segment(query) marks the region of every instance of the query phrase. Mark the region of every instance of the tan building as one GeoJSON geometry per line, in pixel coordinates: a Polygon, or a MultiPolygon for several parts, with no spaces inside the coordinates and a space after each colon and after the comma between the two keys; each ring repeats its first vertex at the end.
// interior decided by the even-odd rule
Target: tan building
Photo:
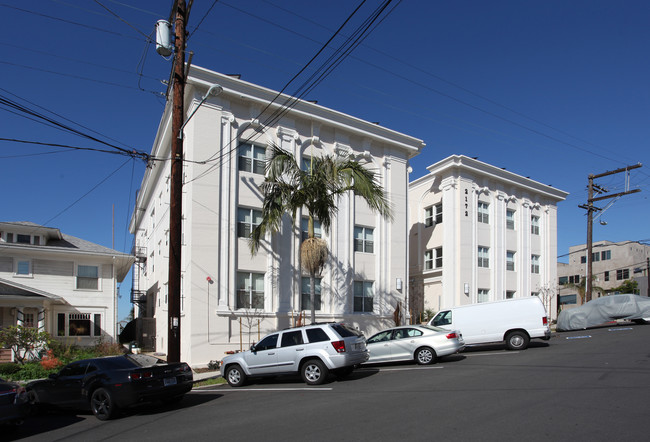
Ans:
{"type": "MultiPolygon", "coordinates": [[[[621,285],[627,280],[632,280],[641,276],[647,275],[647,263],[650,256],[650,246],[631,241],[618,242],[604,241],[593,242],[592,261],[592,272],[593,276],[592,285],[597,288],[592,291],[592,298],[599,297],[621,285]]],[[[569,247],[569,263],[558,263],[558,283],[561,289],[560,296],[562,305],[568,307],[582,304],[580,291],[583,290],[587,267],[587,244],[582,244],[569,247]]],[[[647,290],[642,295],[647,296],[647,290]]]]}

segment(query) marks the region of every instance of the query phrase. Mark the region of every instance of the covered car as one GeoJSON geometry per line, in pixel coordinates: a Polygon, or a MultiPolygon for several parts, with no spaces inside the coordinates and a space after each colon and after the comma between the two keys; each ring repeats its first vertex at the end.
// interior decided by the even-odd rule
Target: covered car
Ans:
{"type": "Polygon", "coordinates": [[[633,294],[618,294],[603,297],[592,300],[581,306],[560,312],[557,322],[557,331],[563,331],[576,330],[601,325],[607,322],[621,319],[639,322],[643,322],[650,319],[650,298],[640,296],[633,294]]]}

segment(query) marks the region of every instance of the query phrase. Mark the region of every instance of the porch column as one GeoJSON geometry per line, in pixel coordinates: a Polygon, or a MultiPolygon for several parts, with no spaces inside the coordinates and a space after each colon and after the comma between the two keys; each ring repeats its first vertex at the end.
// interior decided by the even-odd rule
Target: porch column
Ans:
{"type": "Polygon", "coordinates": [[[37,328],[39,332],[41,332],[45,331],[45,309],[41,307],[38,311],[37,328]]]}
{"type": "Polygon", "coordinates": [[[23,308],[25,307],[18,307],[17,305],[16,310],[16,325],[19,326],[24,326],[24,317],[23,308]]]}

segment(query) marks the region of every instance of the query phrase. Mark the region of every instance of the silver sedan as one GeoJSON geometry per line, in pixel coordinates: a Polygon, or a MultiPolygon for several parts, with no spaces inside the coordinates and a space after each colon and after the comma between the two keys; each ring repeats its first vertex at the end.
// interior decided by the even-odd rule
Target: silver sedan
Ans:
{"type": "Polygon", "coordinates": [[[428,325],[408,325],[384,330],[374,335],[367,340],[367,347],[370,353],[369,363],[374,363],[413,360],[419,364],[423,365],[435,363],[436,358],[457,353],[463,350],[465,345],[461,333],[457,331],[451,331],[428,325]]]}

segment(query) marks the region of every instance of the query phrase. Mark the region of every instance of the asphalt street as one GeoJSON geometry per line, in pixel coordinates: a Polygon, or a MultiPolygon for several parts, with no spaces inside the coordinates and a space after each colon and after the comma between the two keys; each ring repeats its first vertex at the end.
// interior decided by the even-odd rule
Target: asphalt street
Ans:
{"type": "Polygon", "coordinates": [[[29,419],[11,438],[17,440],[41,441],[134,440],[145,441],[212,440],[319,441],[324,440],[384,441],[407,440],[487,441],[588,440],[645,439],[650,432],[650,425],[645,400],[650,394],[650,325],[619,324],[615,326],[557,334],[549,341],[532,341],[527,351],[509,352],[501,346],[475,347],[426,367],[409,364],[388,364],[360,368],[344,381],[334,381],[311,388],[295,377],[264,380],[236,389],[224,385],[195,389],[178,405],[157,408],[143,407],[127,411],[116,420],[101,423],[91,415],[57,412],[29,419]]]}

